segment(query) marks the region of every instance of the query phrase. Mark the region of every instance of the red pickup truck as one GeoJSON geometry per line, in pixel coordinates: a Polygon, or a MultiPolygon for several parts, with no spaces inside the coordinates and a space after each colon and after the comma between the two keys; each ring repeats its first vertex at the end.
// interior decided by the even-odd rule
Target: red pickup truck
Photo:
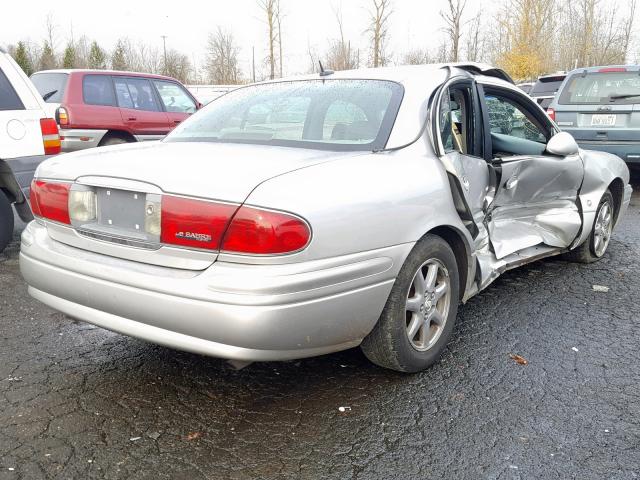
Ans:
{"type": "Polygon", "coordinates": [[[48,111],[56,120],[59,126],[63,152],[99,146],[130,142],[161,139],[177,125],[202,106],[179,81],[165,76],[127,72],[96,70],[49,70],[35,73],[30,77],[46,103],[48,111]]]}

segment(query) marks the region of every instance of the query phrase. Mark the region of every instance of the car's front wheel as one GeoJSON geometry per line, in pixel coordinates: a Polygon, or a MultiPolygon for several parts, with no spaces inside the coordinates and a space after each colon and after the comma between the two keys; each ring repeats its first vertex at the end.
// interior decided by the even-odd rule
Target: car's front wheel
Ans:
{"type": "Polygon", "coordinates": [[[567,259],[583,263],[592,263],[601,259],[604,255],[609,245],[612,233],[615,216],[615,206],[611,192],[607,190],[602,197],[597,208],[595,218],[590,235],[586,241],[574,250],[567,254],[567,259]]]}
{"type": "Polygon", "coordinates": [[[404,372],[415,372],[425,369],[437,361],[451,336],[456,318],[459,296],[459,277],[455,255],[447,243],[436,235],[427,235],[416,244],[399,273],[380,318],[373,330],[363,341],[361,347],[368,359],[380,366],[404,372]]]}

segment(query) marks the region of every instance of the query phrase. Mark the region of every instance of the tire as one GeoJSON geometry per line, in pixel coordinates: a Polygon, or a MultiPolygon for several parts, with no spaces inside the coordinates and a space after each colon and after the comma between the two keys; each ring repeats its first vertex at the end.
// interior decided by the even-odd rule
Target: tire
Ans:
{"type": "Polygon", "coordinates": [[[126,143],[130,143],[129,141],[121,137],[115,136],[111,136],[104,139],[101,141],[99,146],[106,146],[122,144],[126,143]]]}
{"type": "Polygon", "coordinates": [[[13,236],[14,220],[13,210],[9,201],[5,194],[0,189],[0,252],[2,252],[10,242],[13,236]]]}
{"type": "Polygon", "coordinates": [[[403,372],[417,372],[423,370],[436,362],[450,339],[455,323],[459,298],[459,275],[455,255],[447,243],[440,237],[428,234],[416,244],[401,269],[395,282],[378,323],[361,344],[361,348],[368,359],[379,366],[403,372]],[[424,274],[424,289],[417,288],[420,284],[417,275],[419,271],[424,274]],[[435,282],[431,282],[435,266],[437,271],[435,282]],[[430,288],[430,282],[435,287],[430,288]],[[427,291],[421,295],[420,291],[427,291]]]}
{"type": "Polygon", "coordinates": [[[611,236],[615,214],[615,204],[611,193],[608,189],[602,197],[598,205],[594,222],[589,236],[585,242],[575,249],[565,255],[568,260],[581,263],[592,263],[598,261],[605,255],[611,236]],[[608,210],[608,214],[602,212],[606,209],[608,210]],[[599,240],[605,242],[603,246],[599,240]],[[604,226],[601,224],[604,220],[604,226]]]}

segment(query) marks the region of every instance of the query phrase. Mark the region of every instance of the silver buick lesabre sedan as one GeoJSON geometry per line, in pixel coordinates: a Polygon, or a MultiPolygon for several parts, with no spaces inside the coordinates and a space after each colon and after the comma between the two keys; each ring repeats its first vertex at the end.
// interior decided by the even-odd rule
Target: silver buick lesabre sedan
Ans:
{"type": "Polygon", "coordinates": [[[32,208],[36,219],[23,232],[20,262],[31,296],[67,315],[121,333],[178,349],[243,362],[283,360],[326,354],[360,345],[366,356],[378,365],[406,372],[419,371],[435,362],[453,333],[458,305],[484,289],[504,271],[558,253],[580,262],[593,262],[604,256],[613,230],[630,201],[629,171],[622,160],[611,154],[582,150],[501,70],[479,64],[453,64],[332,72],[247,86],[221,97],[183,123],[160,143],[108,147],[60,156],[42,163],[32,185],[32,208]]]}

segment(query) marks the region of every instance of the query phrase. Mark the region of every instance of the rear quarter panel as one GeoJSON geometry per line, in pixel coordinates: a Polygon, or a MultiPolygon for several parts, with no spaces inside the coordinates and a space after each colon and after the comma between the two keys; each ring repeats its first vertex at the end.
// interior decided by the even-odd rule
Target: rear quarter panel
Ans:
{"type": "Polygon", "coordinates": [[[427,154],[424,143],[418,143],[406,149],[391,153],[366,154],[349,158],[341,158],[319,165],[301,169],[270,179],[257,187],[246,200],[247,204],[289,211],[302,216],[310,223],[313,237],[309,246],[302,252],[284,257],[274,257],[269,261],[282,263],[320,259],[400,245],[412,245],[431,229],[443,225],[453,226],[461,232],[466,232],[454,206],[446,173],[437,158],[427,154]]]}

